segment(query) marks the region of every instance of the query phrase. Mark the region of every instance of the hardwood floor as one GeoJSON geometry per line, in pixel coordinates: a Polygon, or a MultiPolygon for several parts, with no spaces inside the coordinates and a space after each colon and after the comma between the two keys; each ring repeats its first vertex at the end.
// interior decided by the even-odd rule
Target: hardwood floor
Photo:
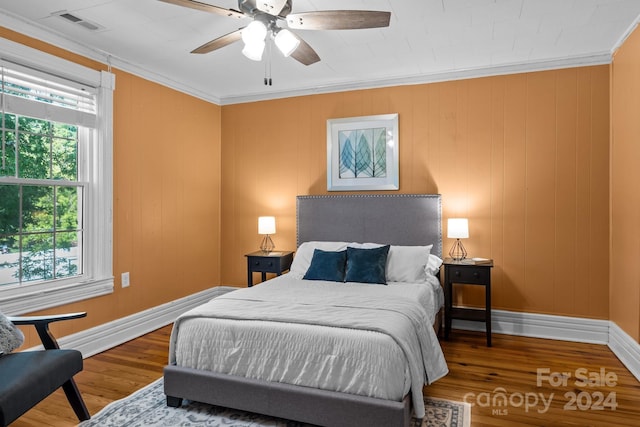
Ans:
{"type": "MultiPolygon", "coordinates": [[[[453,330],[450,341],[441,342],[450,371],[448,376],[425,388],[426,395],[472,403],[472,426],[640,426],[640,384],[626,369],[606,346],[556,341],[494,334],[492,348],[486,348],[484,334],[453,330]],[[589,378],[590,385],[598,380],[603,384],[590,386],[584,384],[583,377],[589,378]],[[547,375],[541,375],[538,387],[538,369],[546,370],[547,375]],[[506,397],[506,405],[498,406],[501,395],[506,397]],[[569,377],[562,377],[560,373],[567,373],[569,377]]],[[[167,326],[137,339],[85,360],[85,370],[75,377],[91,415],[95,413],[110,402],[121,398],[161,377],[167,358],[168,344],[171,327],[167,326]]],[[[11,425],[12,427],[41,426],[75,426],[77,421],[61,390],[48,398],[11,425]]]]}
{"type": "Polygon", "coordinates": [[[640,383],[605,345],[577,343],[494,334],[492,348],[485,347],[484,334],[459,331],[453,331],[450,341],[441,342],[450,371],[448,375],[425,389],[427,395],[472,403],[472,426],[640,426],[640,383]],[[508,398],[506,406],[499,406],[501,393],[508,398]],[[538,369],[543,370],[540,374],[540,387],[538,383],[538,369]]]}

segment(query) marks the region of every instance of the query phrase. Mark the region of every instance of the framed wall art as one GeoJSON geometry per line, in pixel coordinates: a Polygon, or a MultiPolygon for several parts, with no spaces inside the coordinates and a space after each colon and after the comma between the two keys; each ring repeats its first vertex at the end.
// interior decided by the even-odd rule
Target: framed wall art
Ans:
{"type": "Polygon", "coordinates": [[[327,191],[399,190],[398,123],[398,114],[390,114],[334,119],[327,120],[327,191]]]}

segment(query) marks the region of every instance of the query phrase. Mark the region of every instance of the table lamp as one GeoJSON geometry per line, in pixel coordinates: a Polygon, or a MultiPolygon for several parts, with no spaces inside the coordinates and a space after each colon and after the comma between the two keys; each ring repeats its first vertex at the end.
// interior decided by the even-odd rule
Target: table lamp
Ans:
{"type": "Polygon", "coordinates": [[[457,261],[465,259],[467,255],[467,253],[460,239],[469,237],[468,226],[468,218],[450,218],[448,221],[447,237],[457,239],[449,252],[449,256],[453,259],[457,261]]]}
{"type": "Polygon", "coordinates": [[[260,249],[264,252],[268,253],[272,251],[275,247],[274,243],[270,237],[270,234],[275,234],[276,230],[275,221],[275,217],[271,216],[262,216],[258,218],[258,234],[265,236],[261,242],[260,249]]]}

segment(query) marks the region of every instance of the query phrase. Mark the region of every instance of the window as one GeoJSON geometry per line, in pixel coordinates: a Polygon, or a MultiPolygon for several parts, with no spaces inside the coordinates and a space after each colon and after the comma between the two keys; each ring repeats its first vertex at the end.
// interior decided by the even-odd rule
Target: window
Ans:
{"type": "Polygon", "coordinates": [[[0,167],[0,177],[7,178],[0,185],[0,249],[3,260],[0,269],[0,287],[12,285],[23,285],[33,282],[51,280],[74,276],[80,277],[83,273],[83,195],[86,191],[87,183],[78,181],[78,126],[36,119],[0,112],[0,120],[2,161],[0,167]]]}
{"type": "Polygon", "coordinates": [[[112,104],[113,76],[109,73],[95,71],[2,39],[0,45],[3,56],[0,63],[0,308],[10,314],[19,314],[113,292],[111,217],[112,195],[112,104]],[[5,60],[4,51],[9,52],[5,60]]]}

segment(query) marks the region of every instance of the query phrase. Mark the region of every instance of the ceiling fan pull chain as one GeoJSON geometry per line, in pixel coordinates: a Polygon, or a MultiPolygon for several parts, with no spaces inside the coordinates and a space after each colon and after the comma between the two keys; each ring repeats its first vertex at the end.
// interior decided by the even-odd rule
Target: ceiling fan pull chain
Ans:
{"type": "Polygon", "coordinates": [[[265,70],[264,85],[267,86],[271,86],[272,84],[271,71],[271,55],[272,51],[271,47],[271,43],[272,42],[268,41],[266,47],[267,52],[266,53],[265,70]]]}
{"type": "Polygon", "coordinates": [[[267,86],[268,84],[268,70],[267,65],[269,61],[269,57],[268,44],[269,44],[268,42],[266,47],[267,53],[267,58],[264,63],[264,85],[267,86]]]}
{"type": "Polygon", "coordinates": [[[272,77],[271,79],[272,71],[272,66],[271,68],[272,60],[272,47],[273,43],[271,39],[269,45],[269,55],[268,59],[269,67],[269,86],[273,85],[272,84],[272,77]]]}

